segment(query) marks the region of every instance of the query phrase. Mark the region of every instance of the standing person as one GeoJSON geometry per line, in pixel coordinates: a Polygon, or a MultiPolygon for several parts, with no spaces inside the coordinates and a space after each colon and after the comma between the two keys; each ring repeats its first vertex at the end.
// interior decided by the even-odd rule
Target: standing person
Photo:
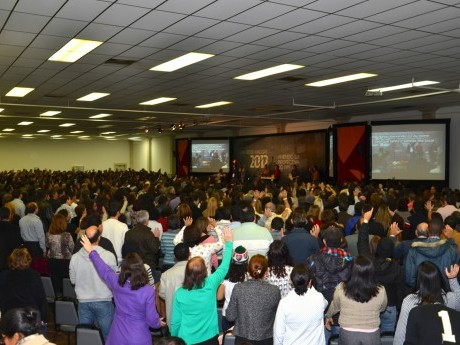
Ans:
{"type": "Polygon", "coordinates": [[[204,259],[200,257],[194,257],[187,262],[183,286],[177,290],[173,300],[171,327],[171,334],[182,338],[189,344],[209,344],[217,345],[218,341],[217,337],[219,332],[217,316],[216,293],[218,287],[227,273],[232,255],[233,241],[233,237],[230,228],[226,226],[224,229],[225,248],[222,262],[218,269],[208,277],[204,259]]]}
{"type": "Polygon", "coordinates": [[[281,296],[283,298],[290,292],[292,288],[290,278],[291,273],[293,268],[291,259],[286,245],[280,240],[276,240],[270,244],[269,249],[267,253],[268,263],[268,271],[266,281],[273,285],[277,286],[280,290],[281,296]]]}
{"type": "Polygon", "coordinates": [[[255,345],[273,345],[273,327],[277,308],[281,297],[280,290],[275,286],[263,281],[268,269],[268,264],[267,260],[264,256],[257,254],[250,259],[248,267],[248,273],[252,279],[236,285],[233,290],[232,296],[226,312],[226,317],[230,322],[235,321],[235,326],[233,332],[235,335],[235,343],[247,341],[255,345]]]}
{"type": "Polygon", "coordinates": [[[339,319],[340,328],[339,341],[341,345],[377,345],[381,344],[379,327],[380,321],[380,313],[384,311],[387,305],[387,297],[385,289],[382,285],[377,284],[374,275],[374,266],[371,260],[363,256],[358,256],[354,261],[350,276],[348,280],[339,284],[336,289],[334,295],[333,300],[326,314],[326,327],[330,328],[332,321],[332,316],[340,312],[339,319]]]}
{"type": "Polygon", "coordinates": [[[27,215],[21,218],[19,222],[21,236],[24,242],[24,246],[28,249],[31,254],[33,259],[43,258],[43,257],[46,252],[46,246],[45,235],[42,221],[37,215],[39,210],[37,205],[34,201],[27,204],[26,211],[27,215]]]}
{"type": "Polygon", "coordinates": [[[48,341],[43,335],[38,333],[41,324],[40,315],[37,309],[26,307],[24,308],[20,308],[12,309],[5,313],[1,319],[0,324],[0,332],[2,335],[3,343],[9,345],[55,345],[48,341]]]}
{"type": "Polygon", "coordinates": [[[48,265],[55,292],[58,294],[62,293],[63,278],[69,278],[69,267],[70,261],[74,247],[74,242],[70,233],[66,231],[67,225],[67,221],[65,217],[59,213],[54,216],[50,225],[48,233],[46,235],[46,242],[49,249],[48,254],[48,265]]]}
{"type": "Polygon", "coordinates": [[[103,231],[102,236],[110,240],[114,247],[115,251],[117,255],[117,260],[120,264],[122,260],[122,255],[121,251],[125,240],[125,236],[128,231],[128,226],[124,223],[120,222],[118,219],[120,215],[120,210],[122,206],[120,202],[111,202],[108,207],[108,219],[102,223],[103,231]]]}
{"type": "MultiPolygon", "coordinates": [[[[78,309],[79,322],[86,324],[93,324],[97,323],[101,329],[104,339],[107,339],[112,322],[114,311],[112,300],[113,294],[105,282],[100,276],[93,265],[90,263],[91,259],[88,254],[86,249],[81,248],[76,254],[72,255],[69,268],[69,274],[72,284],[75,284],[75,291],[79,302],[78,309]]],[[[108,264],[114,272],[117,268],[117,264],[115,255],[99,246],[100,234],[96,226],[90,226],[85,232],[87,238],[92,245],[93,251],[97,252],[104,262],[108,264]]]]}
{"type": "Polygon", "coordinates": [[[135,253],[129,254],[123,259],[121,266],[120,274],[116,274],[113,270],[111,266],[107,265],[96,250],[86,235],[82,235],[82,242],[85,251],[89,254],[89,258],[94,266],[99,275],[112,291],[116,306],[117,306],[111,328],[106,341],[106,345],[128,345],[132,344],[143,345],[148,345],[152,344],[149,328],[159,328],[165,325],[160,319],[156,309],[155,300],[155,290],[148,284],[149,280],[142,260],[139,255],[135,253]]]}
{"type": "Polygon", "coordinates": [[[23,193],[19,190],[13,190],[12,195],[13,199],[11,203],[14,207],[15,211],[15,215],[16,214],[21,218],[25,216],[26,207],[23,200],[23,193]]]}
{"type": "Polygon", "coordinates": [[[298,265],[293,268],[290,278],[294,288],[287,296],[280,301],[276,314],[274,326],[274,345],[295,345],[299,344],[320,345],[324,344],[325,338],[323,322],[324,316],[324,311],[329,303],[321,293],[317,291],[312,285],[312,273],[306,265],[298,265]]]}
{"type": "Polygon", "coordinates": [[[6,207],[0,207],[0,271],[7,269],[8,265],[8,257],[14,249],[21,246],[22,240],[19,229],[11,223],[11,214],[10,210],[6,207]]]}

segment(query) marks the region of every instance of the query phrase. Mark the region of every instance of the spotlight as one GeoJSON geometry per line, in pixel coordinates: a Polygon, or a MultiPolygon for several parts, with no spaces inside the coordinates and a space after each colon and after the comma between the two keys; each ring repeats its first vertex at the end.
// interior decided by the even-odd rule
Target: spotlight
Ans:
{"type": "Polygon", "coordinates": [[[145,130],[145,133],[149,133],[149,128],[145,128],[144,132],[145,130]]]}
{"type": "Polygon", "coordinates": [[[163,133],[164,130],[160,127],[158,128],[158,132],[159,134],[163,133]]]}
{"type": "Polygon", "coordinates": [[[185,127],[184,123],[182,121],[180,124],[179,122],[178,128],[179,130],[183,130],[185,127]]]}
{"type": "Polygon", "coordinates": [[[174,131],[175,131],[177,127],[176,124],[172,124],[171,126],[171,130],[174,131]]]}

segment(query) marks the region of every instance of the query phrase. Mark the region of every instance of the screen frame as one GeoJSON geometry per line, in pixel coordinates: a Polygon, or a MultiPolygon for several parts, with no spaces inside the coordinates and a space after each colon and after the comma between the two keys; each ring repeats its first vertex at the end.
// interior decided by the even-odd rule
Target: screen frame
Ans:
{"type": "Polygon", "coordinates": [[[228,137],[210,137],[202,138],[196,137],[198,138],[189,138],[189,166],[188,173],[189,175],[206,176],[214,175],[218,173],[218,171],[214,172],[199,172],[193,171],[192,166],[192,151],[193,141],[199,141],[212,143],[218,140],[221,141],[227,141],[229,149],[228,166],[228,172],[223,173],[227,174],[231,172],[231,164],[233,157],[232,138],[228,137]]]}

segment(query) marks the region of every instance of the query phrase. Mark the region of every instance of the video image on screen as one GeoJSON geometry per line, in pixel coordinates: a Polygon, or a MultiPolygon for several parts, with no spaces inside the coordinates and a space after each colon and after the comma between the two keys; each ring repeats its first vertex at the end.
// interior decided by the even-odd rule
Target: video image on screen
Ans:
{"type": "Polygon", "coordinates": [[[229,153],[229,140],[192,140],[191,149],[191,157],[192,161],[191,168],[191,173],[217,173],[221,168],[224,173],[229,173],[229,164],[230,160],[229,153]]]}
{"type": "Polygon", "coordinates": [[[372,160],[372,179],[378,179],[420,180],[445,180],[446,131],[446,124],[411,124],[409,125],[393,125],[373,126],[371,138],[372,160]]]}

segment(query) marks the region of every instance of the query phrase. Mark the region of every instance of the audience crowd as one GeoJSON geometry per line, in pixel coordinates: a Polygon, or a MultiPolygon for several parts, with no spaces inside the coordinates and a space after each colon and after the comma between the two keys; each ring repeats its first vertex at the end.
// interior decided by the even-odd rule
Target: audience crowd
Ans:
{"type": "Polygon", "coordinates": [[[330,337],[338,337],[340,344],[380,345],[382,335],[394,335],[394,344],[454,344],[460,341],[460,286],[458,277],[460,257],[460,191],[432,186],[407,186],[398,181],[327,184],[316,175],[314,181],[303,181],[300,175],[283,185],[277,180],[240,181],[218,175],[203,177],[171,177],[160,172],[136,171],[68,171],[25,170],[0,172],[0,331],[5,344],[46,343],[46,324],[49,318],[48,304],[39,275],[51,277],[56,296],[63,296],[63,278],[69,278],[76,290],[79,322],[98,326],[107,344],[152,344],[151,329],[161,329],[165,336],[158,342],[166,344],[220,344],[232,333],[238,344],[268,345],[327,344],[330,337]]]}

